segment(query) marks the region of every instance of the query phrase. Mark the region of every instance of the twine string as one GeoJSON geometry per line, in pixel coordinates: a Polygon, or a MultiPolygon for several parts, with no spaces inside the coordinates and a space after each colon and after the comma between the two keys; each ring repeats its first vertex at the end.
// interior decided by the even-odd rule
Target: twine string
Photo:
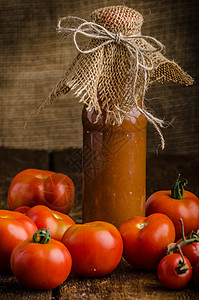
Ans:
{"type": "MultiPolygon", "coordinates": [[[[135,62],[134,78],[133,83],[133,98],[137,109],[146,117],[149,122],[153,124],[159,135],[161,140],[161,148],[164,149],[165,143],[164,138],[159,127],[163,127],[165,121],[156,117],[155,117],[145,109],[144,102],[144,98],[148,83],[149,72],[153,70],[154,67],[152,59],[147,55],[147,52],[153,53],[152,52],[162,51],[166,48],[161,42],[151,36],[147,36],[143,35],[139,31],[137,34],[126,36],[119,32],[115,33],[111,32],[104,27],[98,24],[93,22],[89,22],[81,18],[69,16],[70,17],[64,17],[59,19],[57,27],[57,31],[63,34],[63,38],[70,33],[73,33],[73,41],[77,50],[83,54],[95,53],[94,52],[111,43],[121,44],[127,49],[130,55],[131,60],[135,62]],[[91,39],[100,40],[102,41],[100,45],[89,49],[81,49],[78,43],[77,34],[80,34],[91,39]],[[143,77],[144,82],[143,89],[141,97],[141,108],[139,105],[138,100],[140,100],[136,98],[136,87],[138,79],[139,71],[144,72],[143,77]],[[145,49],[134,42],[140,39],[144,39],[153,45],[152,49],[145,49]],[[68,21],[70,18],[73,21],[82,22],[75,28],[67,27],[67,25],[62,25],[64,21],[68,21]]],[[[132,69],[132,65],[130,62],[130,72],[133,73],[132,69]]]]}

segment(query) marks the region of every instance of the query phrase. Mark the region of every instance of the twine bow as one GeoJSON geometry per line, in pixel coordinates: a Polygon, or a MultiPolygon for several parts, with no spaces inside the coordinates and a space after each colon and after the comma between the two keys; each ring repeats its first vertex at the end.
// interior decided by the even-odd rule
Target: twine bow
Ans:
{"type": "Polygon", "coordinates": [[[164,138],[161,132],[160,127],[164,127],[165,121],[155,117],[145,109],[144,102],[144,98],[147,87],[148,82],[149,72],[153,70],[153,62],[147,54],[147,52],[153,53],[152,52],[162,51],[166,48],[163,44],[156,39],[150,36],[142,35],[140,31],[137,34],[126,36],[119,32],[115,33],[111,32],[104,27],[96,23],[88,21],[78,17],[70,17],[64,17],[59,19],[57,27],[57,31],[63,34],[63,38],[67,33],[73,33],[73,41],[77,50],[81,53],[84,54],[92,53],[107,45],[111,43],[115,43],[119,45],[123,45],[128,51],[130,55],[131,59],[130,64],[130,73],[132,70],[132,61],[136,62],[134,68],[133,93],[133,98],[136,106],[139,111],[146,117],[149,122],[153,124],[160,136],[161,140],[161,148],[164,149],[165,143],[164,138]],[[99,45],[90,49],[81,49],[77,41],[77,35],[80,34],[89,38],[102,41],[103,42],[99,45]],[[136,84],[137,82],[139,69],[144,72],[144,85],[142,94],[141,99],[141,108],[138,103],[138,100],[135,95],[136,84]],[[153,46],[150,50],[142,47],[134,42],[139,39],[144,39],[149,42],[153,46]],[[74,21],[81,21],[81,24],[75,28],[69,28],[66,24],[62,25],[63,21],[66,21],[70,19],[74,21]]]}

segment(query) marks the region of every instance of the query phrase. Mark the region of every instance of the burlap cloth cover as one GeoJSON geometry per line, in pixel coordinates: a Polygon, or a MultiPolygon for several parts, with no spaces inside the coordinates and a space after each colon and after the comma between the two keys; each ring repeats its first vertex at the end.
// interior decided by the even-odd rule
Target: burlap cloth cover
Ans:
{"type": "MultiPolygon", "coordinates": [[[[94,11],[91,16],[92,25],[85,24],[85,33],[93,31],[94,23],[99,25],[114,34],[114,38],[105,45],[101,46],[104,40],[95,38],[90,41],[89,38],[84,50],[95,49],[87,53],[80,53],[72,63],[69,69],[50,94],[48,98],[38,107],[34,113],[37,113],[62,93],[66,93],[70,90],[74,90],[77,97],[80,97],[80,102],[86,104],[88,110],[94,109],[99,116],[103,109],[106,113],[106,122],[120,125],[127,114],[131,111],[135,104],[146,117],[156,128],[161,136],[160,128],[165,123],[153,116],[145,108],[143,102],[145,93],[148,86],[154,81],[162,83],[166,81],[170,81],[186,85],[193,85],[193,80],[187,73],[182,70],[178,64],[173,61],[168,60],[157,47],[158,40],[154,47],[153,37],[146,37],[141,34],[141,29],[143,22],[143,18],[141,14],[133,9],[123,6],[112,6],[99,9],[94,11]],[[122,39],[120,40],[121,35],[123,38],[134,36],[130,42],[132,46],[130,52],[128,47],[122,39]],[[142,99],[140,106],[138,100],[142,99]],[[141,67],[143,63],[146,68],[141,67]],[[152,63],[152,68],[149,67],[152,63]]],[[[70,31],[67,24],[59,26],[58,30],[65,35],[70,31]]],[[[162,136],[162,148],[164,148],[164,141],[162,136]]],[[[78,33],[73,27],[72,32],[78,33]]],[[[77,43],[76,38],[73,42],[77,43]]],[[[79,22],[82,23],[82,18],[79,22]]],[[[96,29],[93,33],[96,34],[96,29]]]]}

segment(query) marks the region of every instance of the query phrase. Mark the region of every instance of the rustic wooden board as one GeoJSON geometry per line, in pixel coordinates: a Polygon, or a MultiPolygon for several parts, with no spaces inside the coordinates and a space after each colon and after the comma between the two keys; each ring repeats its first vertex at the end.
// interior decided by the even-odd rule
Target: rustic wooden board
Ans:
{"type": "MultiPolygon", "coordinates": [[[[61,285],[53,290],[45,291],[34,291],[26,288],[19,284],[12,274],[0,274],[0,299],[4,300],[21,299],[32,299],[36,300],[41,299],[72,299],[95,299],[108,299],[112,300],[129,299],[177,299],[184,300],[182,299],[192,300],[199,299],[199,292],[192,282],[185,288],[179,291],[171,291],[164,288],[158,280],[156,272],[140,271],[134,269],[126,262],[122,259],[119,265],[114,272],[101,278],[86,278],[80,277],[73,273],[71,273],[66,281],[61,285]]],[[[75,221],[81,222],[81,150],[77,149],[72,149],[62,152],[55,152],[50,154],[42,151],[11,150],[0,148],[0,178],[1,182],[0,186],[1,208],[7,208],[7,201],[6,196],[9,185],[13,176],[18,172],[26,168],[36,168],[51,169],[55,171],[68,173],[76,183],[78,191],[76,198],[76,202],[71,214],[75,221]]],[[[160,154],[159,156],[151,155],[147,156],[147,192],[148,194],[160,188],[169,188],[176,176],[179,172],[189,180],[189,188],[199,196],[199,187],[197,184],[197,170],[199,166],[199,162],[198,158],[167,156],[160,154]]]]}
{"type": "Polygon", "coordinates": [[[12,179],[19,172],[25,169],[30,168],[48,169],[49,167],[49,156],[47,152],[43,151],[34,151],[16,150],[4,148],[0,148],[0,203],[1,207],[8,208],[6,198],[8,189],[12,179]]]}
{"type": "Polygon", "coordinates": [[[157,155],[153,154],[147,154],[147,180],[146,178],[147,185],[147,196],[149,196],[154,192],[158,190],[171,189],[171,187],[174,183],[179,173],[182,178],[186,178],[188,180],[188,184],[186,188],[194,193],[199,197],[198,173],[199,165],[199,156],[183,155],[166,155],[160,151],[157,155]]]}
{"type": "Polygon", "coordinates": [[[156,272],[151,272],[139,271],[135,270],[126,262],[123,259],[116,270],[109,275],[101,278],[94,278],[88,279],[79,277],[73,274],[68,278],[67,282],[60,286],[58,294],[60,299],[71,299],[69,300],[78,299],[90,299],[94,300],[101,299],[117,300],[130,299],[153,299],[153,300],[162,298],[163,299],[181,299],[179,300],[188,299],[199,299],[199,291],[195,291],[192,283],[185,289],[178,291],[170,291],[164,288],[158,280],[157,277],[156,272]]]}
{"type": "Polygon", "coordinates": [[[14,300],[12,299],[20,300],[24,300],[28,299],[35,300],[44,300],[51,299],[52,297],[52,290],[44,291],[33,291],[23,286],[17,281],[13,275],[10,275],[0,274],[0,299],[5,300],[14,300]]]}

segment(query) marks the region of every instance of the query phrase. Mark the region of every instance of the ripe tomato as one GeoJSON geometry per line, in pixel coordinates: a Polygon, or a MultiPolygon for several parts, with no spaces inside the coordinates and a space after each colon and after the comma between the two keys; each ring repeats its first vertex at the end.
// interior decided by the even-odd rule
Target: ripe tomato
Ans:
{"type": "Polygon", "coordinates": [[[119,230],[122,236],[124,247],[123,256],[130,264],[136,268],[141,269],[156,269],[157,266],[162,257],[165,255],[167,249],[167,245],[175,241],[175,230],[174,226],[172,222],[165,214],[153,214],[145,218],[140,216],[134,217],[128,220],[121,224],[119,230]]]}
{"type": "Polygon", "coordinates": [[[75,224],[75,222],[68,216],[57,211],[53,211],[47,207],[43,205],[37,205],[30,209],[26,214],[36,225],[38,229],[47,228],[48,228],[52,238],[61,241],[61,239],[64,233],[70,226],[75,224]]]}
{"type": "Polygon", "coordinates": [[[174,247],[174,251],[175,253],[179,253],[179,250],[177,249],[177,245],[179,245],[182,251],[183,255],[184,255],[187,257],[191,264],[193,266],[199,262],[199,240],[198,233],[196,233],[192,232],[188,237],[184,237],[184,239],[182,239],[178,240],[174,247]]]}
{"type": "Polygon", "coordinates": [[[22,213],[5,210],[0,210],[0,237],[1,235],[0,242],[0,271],[10,271],[10,256],[14,248],[19,242],[23,241],[28,238],[30,238],[37,229],[37,227],[33,221],[23,214],[22,213]]]}
{"type": "Polygon", "coordinates": [[[103,276],[111,272],[116,268],[120,261],[122,255],[123,245],[121,236],[119,232],[115,226],[109,223],[100,221],[95,221],[97,222],[92,222],[78,225],[74,225],[69,228],[64,234],[62,239],[62,243],[67,247],[71,254],[73,263],[72,266],[72,270],[78,274],[82,276],[95,277],[103,276]]]}
{"type": "Polygon", "coordinates": [[[62,212],[67,214],[72,208],[74,202],[74,198],[75,190],[74,185],[71,179],[66,175],[49,171],[34,169],[26,169],[15,176],[11,183],[8,193],[8,201],[9,207],[12,211],[21,206],[27,206],[32,207],[40,204],[45,205],[54,210],[62,212]]]}
{"type": "Polygon", "coordinates": [[[195,285],[199,287],[199,260],[194,266],[193,264],[192,273],[193,280],[195,284],[195,285]]]}
{"type": "Polygon", "coordinates": [[[56,287],[66,280],[69,274],[71,269],[72,261],[71,256],[67,248],[60,242],[56,240],[50,238],[49,232],[43,229],[36,232],[33,237],[26,240],[18,244],[14,249],[11,256],[11,267],[14,274],[19,281],[27,287],[33,289],[51,289],[56,287]],[[38,240],[38,235],[40,237],[38,240]]]}
{"type": "Polygon", "coordinates": [[[173,253],[166,256],[161,260],[158,266],[158,277],[164,286],[170,289],[179,289],[184,287],[188,284],[192,277],[192,270],[191,265],[188,259],[184,256],[184,262],[185,264],[183,266],[181,255],[177,253],[173,253]]]}
{"type": "Polygon", "coordinates": [[[17,207],[14,211],[20,212],[25,214],[32,208],[28,206],[19,206],[21,207],[17,207]]]}
{"type": "Polygon", "coordinates": [[[170,191],[158,191],[153,194],[147,199],[146,204],[146,214],[147,216],[153,213],[161,213],[165,214],[173,221],[176,231],[176,241],[182,236],[181,227],[179,220],[182,217],[184,224],[185,235],[187,235],[193,231],[196,231],[199,227],[199,199],[192,193],[188,191],[184,190],[185,183],[178,178],[172,190],[170,191]]]}

